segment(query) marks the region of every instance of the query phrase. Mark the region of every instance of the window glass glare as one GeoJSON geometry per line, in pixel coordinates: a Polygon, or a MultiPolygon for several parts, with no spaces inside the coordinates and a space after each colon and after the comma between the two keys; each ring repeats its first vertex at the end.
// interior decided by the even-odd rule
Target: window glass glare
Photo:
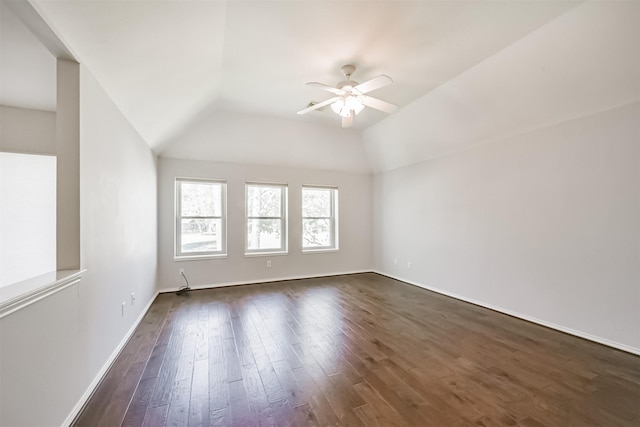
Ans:
{"type": "Polygon", "coordinates": [[[176,178],[176,206],[175,229],[175,246],[174,253],[177,258],[184,257],[199,257],[211,255],[224,255],[226,251],[226,182],[200,179],[188,179],[176,178]]]}
{"type": "Polygon", "coordinates": [[[302,246],[303,250],[316,250],[337,249],[337,198],[338,190],[334,188],[302,187],[302,246]]]}
{"type": "Polygon", "coordinates": [[[247,245],[248,250],[282,249],[282,221],[279,219],[258,219],[254,218],[247,221],[247,236],[248,240],[247,245]]]}
{"type": "Polygon", "coordinates": [[[332,245],[331,238],[331,223],[330,219],[303,219],[303,247],[307,248],[328,247],[332,245]]]}
{"type": "Polygon", "coordinates": [[[281,217],[282,195],[282,191],[281,187],[260,186],[248,186],[247,191],[247,215],[250,217],[281,217]]]}
{"type": "Polygon", "coordinates": [[[190,219],[181,219],[181,253],[190,253],[220,251],[222,250],[222,238],[221,233],[222,223],[221,219],[209,219],[194,218],[190,219]]]}
{"type": "Polygon", "coordinates": [[[212,216],[221,216],[221,185],[216,183],[207,183],[183,182],[181,185],[181,216],[201,217],[212,216]]]}
{"type": "Polygon", "coordinates": [[[331,217],[331,192],[334,190],[328,189],[316,189],[304,188],[302,195],[303,199],[302,210],[302,217],[331,217]]]}

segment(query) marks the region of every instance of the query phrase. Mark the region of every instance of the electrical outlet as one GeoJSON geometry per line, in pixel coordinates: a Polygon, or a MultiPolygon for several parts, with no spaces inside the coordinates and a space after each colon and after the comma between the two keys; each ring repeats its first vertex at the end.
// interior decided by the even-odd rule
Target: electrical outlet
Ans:
{"type": "Polygon", "coordinates": [[[410,261],[407,263],[408,269],[410,269],[412,268],[412,263],[410,261]]]}
{"type": "Polygon", "coordinates": [[[398,263],[397,259],[394,259],[393,262],[394,266],[397,266],[398,264],[398,263]]]}
{"type": "Polygon", "coordinates": [[[121,316],[124,316],[125,311],[126,301],[123,301],[121,307],[121,316]]]}
{"type": "Polygon", "coordinates": [[[178,271],[179,276],[182,276],[184,273],[184,268],[179,268],[179,273],[178,271]]]}
{"type": "Polygon", "coordinates": [[[267,268],[271,268],[272,266],[271,260],[267,260],[269,261],[266,261],[266,266],[267,268]]]}
{"type": "Polygon", "coordinates": [[[135,294],[136,293],[131,293],[131,305],[134,305],[135,299],[136,299],[135,294]]]}

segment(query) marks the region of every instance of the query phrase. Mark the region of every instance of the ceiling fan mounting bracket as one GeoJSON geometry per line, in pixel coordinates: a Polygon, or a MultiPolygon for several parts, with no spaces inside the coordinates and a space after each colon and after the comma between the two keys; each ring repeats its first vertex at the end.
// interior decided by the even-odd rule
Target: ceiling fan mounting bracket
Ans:
{"type": "Polygon", "coordinates": [[[341,69],[348,81],[349,79],[350,81],[350,76],[355,72],[356,68],[354,65],[350,64],[347,64],[343,66],[342,65],[341,69]]]}

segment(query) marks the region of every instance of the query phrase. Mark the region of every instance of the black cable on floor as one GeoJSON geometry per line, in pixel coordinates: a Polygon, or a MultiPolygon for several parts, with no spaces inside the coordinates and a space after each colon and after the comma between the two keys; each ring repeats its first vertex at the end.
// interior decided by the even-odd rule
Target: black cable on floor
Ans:
{"type": "Polygon", "coordinates": [[[192,289],[190,289],[188,280],[184,272],[181,272],[181,275],[184,279],[186,283],[186,285],[180,288],[179,289],[176,293],[176,295],[187,295],[187,292],[192,289]]]}

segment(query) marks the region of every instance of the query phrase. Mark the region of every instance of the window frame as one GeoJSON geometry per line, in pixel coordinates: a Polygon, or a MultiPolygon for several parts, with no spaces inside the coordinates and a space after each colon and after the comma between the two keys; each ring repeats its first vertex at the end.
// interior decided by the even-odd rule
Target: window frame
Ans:
{"type": "Polygon", "coordinates": [[[339,249],[339,230],[338,209],[339,189],[337,186],[323,185],[313,185],[303,184],[301,191],[301,248],[303,253],[325,252],[338,251],[339,249]],[[330,217],[312,217],[304,216],[304,189],[310,189],[331,190],[330,195],[330,217]],[[329,219],[331,229],[330,236],[330,245],[324,246],[305,247],[304,234],[304,227],[305,219],[329,219]]]}
{"type": "Polygon", "coordinates": [[[283,183],[271,182],[245,181],[245,237],[244,242],[245,252],[245,256],[280,255],[284,255],[288,254],[288,183],[283,183]],[[281,192],[280,209],[281,216],[277,217],[265,216],[266,217],[256,216],[249,216],[249,205],[248,201],[249,187],[272,187],[280,188],[281,192]],[[280,248],[249,249],[249,221],[252,219],[279,219],[281,227],[280,248]]]}
{"type": "Polygon", "coordinates": [[[199,178],[175,177],[174,206],[174,260],[178,261],[217,258],[223,258],[227,256],[227,181],[220,179],[199,178]],[[190,183],[219,184],[221,189],[220,193],[221,203],[220,216],[181,216],[182,192],[182,183],[190,183]],[[182,220],[187,218],[204,219],[220,219],[221,223],[220,231],[221,249],[214,251],[190,252],[182,252],[182,220]]]}

